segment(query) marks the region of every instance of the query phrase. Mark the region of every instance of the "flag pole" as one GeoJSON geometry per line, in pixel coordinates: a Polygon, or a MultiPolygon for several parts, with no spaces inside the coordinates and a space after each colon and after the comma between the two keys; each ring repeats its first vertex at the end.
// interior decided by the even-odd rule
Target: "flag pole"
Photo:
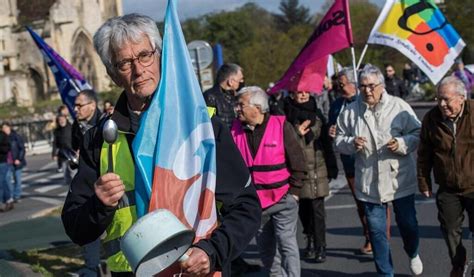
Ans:
{"type": "Polygon", "coordinates": [[[357,87],[358,85],[357,75],[356,62],[355,51],[353,46],[351,46],[351,50],[352,58],[354,77],[356,85],[357,87]]]}
{"type": "Polygon", "coordinates": [[[359,69],[359,68],[364,57],[366,53],[368,46],[368,44],[365,44],[365,45],[362,52],[359,60],[357,64],[356,70],[359,69]]]}

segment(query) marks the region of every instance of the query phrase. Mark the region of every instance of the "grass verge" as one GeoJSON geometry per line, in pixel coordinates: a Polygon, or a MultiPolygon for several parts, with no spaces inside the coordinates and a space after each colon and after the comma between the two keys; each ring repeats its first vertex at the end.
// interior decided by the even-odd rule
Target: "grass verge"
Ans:
{"type": "Polygon", "coordinates": [[[39,273],[43,276],[47,277],[51,277],[55,276],[62,277],[70,276],[69,273],[78,271],[84,264],[80,247],[72,243],[69,244],[47,249],[39,250],[38,249],[23,251],[19,252],[11,249],[10,253],[15,261],[22,262],[31,265],[31,269],[35,272],[39,273]]]}

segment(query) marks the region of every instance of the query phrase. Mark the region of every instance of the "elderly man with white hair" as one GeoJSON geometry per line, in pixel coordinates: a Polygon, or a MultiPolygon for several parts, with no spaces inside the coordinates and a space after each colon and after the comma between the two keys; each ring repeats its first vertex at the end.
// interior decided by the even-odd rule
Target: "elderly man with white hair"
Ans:
{"type": "Polygon", "coordinates": [[[420,123],[411,107],[400,98],[394,97],[388,94],[385,89],[384,77],[380,69],[368,63],[362,70],[359,77],[359,87],[362,97],[350,104],[338,117],[335,144],[338,150],[344,154],[355,154],[355,192],[357,199],[362,202],[367,219],[376,269],[379,276],[393,276],[394,272],[389,241],[387,237],[386,220],[386,211],[388,204],[392,203],[395,214],[395,218],[404,242],[404,248],[409,258],[410,268],[414,275],[420,275],[424,269],[418,251],[419,241],[418,226],[416,215],[414,196],[417,186],[414,152],[417,148],[419,141],[420,123]]]}
{"type": "Polygon", "coordinates": [[[437,106],[431,109],[425,116],[423,120],[418,153],[418,172],[419,190],[427,197],[432,197],[432,190],[431,171],[433,170],[435,181],[439,186],[436,197],[436,201],[438,209],[438,218],[440,222],[442,232],[448,248],[452,266],[451,276],[462,276],[466,257],[466,250],[462,243],[462,226],[464,219],[464,211],[466,210],[469,217],[469,227],[472,233],[474,229],[474,176],[473,172],[474,166],[474,114],[472,110],[474,106],[474,100],[466,100],[466,89],[462,81],[456,77],[450,76],[443,79],[437,87],[437,106]]]}
{"type": "MultiPolygon", "coordinates": [[[[110,77],[123,91],[117,101],[114,113],[108,116],[118,125],[118,136],[112,152],[112,160],[116,161],[113,172],[108,172],[108,148],[102,134],[102,122],[87,130],[82,141],[78,172],[71,184],[62,212],[62,220],[66,232],[73,242],[82,245],[92,242],[104,233],[103,244],[107,265],[112,277],[135,276],[120,246],[120,242],[125,234],[138,219],[135,195],[135,163],[132,145],[142,122],[141,115],[148,110],[150,101],[159,85],[162,73],[160,63],[162,40],[155,21],[150,17],[138,14],[130,14],[109,19],[98,29],[94,37],[94,45],[110,77]]],[[[214,132],[216,145],[216,184],[215,199],[219,206],[219,226],[213,230],[211,236],[195,242],[187,252],[189,258],[179,262],[180,268],[172,268],[173,272],[167,272],[165,276],[177,275],[196,276],[214,276],[218,275],[231,276],[231,261],[240,255],[256,232],[259,226],[261,210],[255,189],[250,184],[250,175],[234,144],[228,129],[220,120],[213,116],[211,120],[214,132]]],[[[181,194],[177,191],[170,191],[165,197],[176,198],[181,194]]]]}
{"type": "Polygon", "coordinates": [[[260,87],[243,87],[238,93],[238,102],[236,109],[239,119],[234,121],[231,132],[235,142],[251,174],[263,210],[261,226],[257,234],[257,243],[260,251],[263,264],[265,269],[270,276],[301,276],[299,256],[299,250],[296,238],[299,193],[302,186],[302,181],[306,168],[303,150],[299,146],[296,133],[290,123],[287,122],[284,116],[275,116],[269,114],[268,96],[260,87]]]}

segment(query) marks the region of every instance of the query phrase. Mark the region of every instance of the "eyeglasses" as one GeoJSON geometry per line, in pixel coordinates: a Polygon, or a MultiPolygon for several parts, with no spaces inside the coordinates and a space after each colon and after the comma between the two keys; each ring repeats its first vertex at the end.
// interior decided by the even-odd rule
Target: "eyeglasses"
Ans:
{"type": "Polygon", "coordinates": [[[88,103],[80,104],[74,104],[74,107],[80,109],[85,106],[90,104],[93,102],[86,102],[88,103]]]}
{"type": "Polygon", "coordinates": [[[369,89],[369,91],[374,91],[374,89],[380,85],[382,84],[380,83],[376,84],[371,84],[363,85],[359,85],[359,89],[362,91],[366,91],[364,90],[369,89]]]}
{"type": "Polygon", "coordinates": [[[437,101],[440,106],[443,102],[448,106],[455,100],[458,98],[456,97],[447,98],[441,97],[437,97],[436,96],[435,101],[437,101]]]}
{"type": "Polygon", "coordinates": [[[125,73],[130,71],[135,60],[139,60],[138,61],[142,66],[147,67],[153,64],[154,60],[153,57],[156,52],[156,47],[154,50],[150,51],[144,51],[138,54],[136,58],[125,59],[115,64],[115,66],[120,72],[125,73]]]}
{"type": "Polygon", "coordinates": [[[242,110],[248,107],[255,106],[252,104],[236,103],[234,107],[234,110],[239,111],[237,110],[242,110]]]}

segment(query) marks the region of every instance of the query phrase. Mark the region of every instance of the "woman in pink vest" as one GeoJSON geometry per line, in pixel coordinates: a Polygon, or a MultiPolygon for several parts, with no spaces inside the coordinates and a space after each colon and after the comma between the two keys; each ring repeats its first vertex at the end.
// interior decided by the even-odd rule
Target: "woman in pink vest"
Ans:
{"type": "Polygon", "coordinates": [[[299,248],[296,239],[296,234],[298,214],[298,202],[302,179],[305,175],[305,167],[304,154],[298,144],[297,136],[292,126],[286,121],[284,116],[275,116],[269,115],[268,95],[259,87],[246,87],[239,91],[237,109],[239,120],[234,121],[231,131],[235,142],[243,157],[251,173],[253,182],[260,200],[263,211],[262,216],[262,223],[257,235],[257,242],[265,270],[272,276],[300,276],[299,248]],[[281,254],[281,259],[275,259],[276,253],[281,254]]]}

